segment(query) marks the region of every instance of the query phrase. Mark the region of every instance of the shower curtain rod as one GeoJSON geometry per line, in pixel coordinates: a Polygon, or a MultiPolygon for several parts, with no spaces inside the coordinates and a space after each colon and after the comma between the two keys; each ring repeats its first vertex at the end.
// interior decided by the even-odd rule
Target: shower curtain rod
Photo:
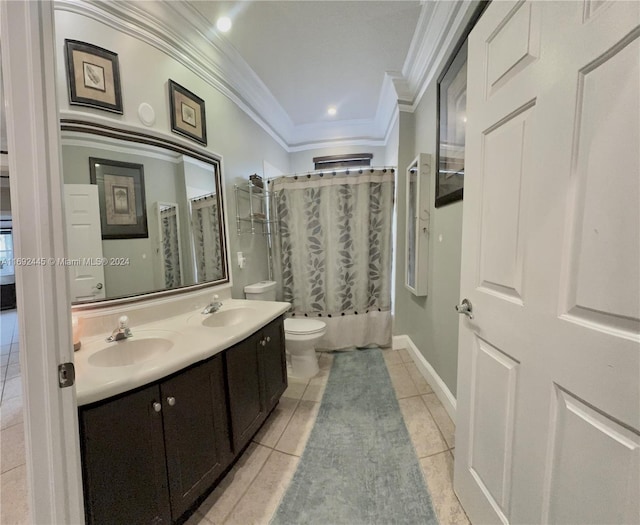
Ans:
{"type": "Polygon", "coordinates": [[[370,171],[389,170],[395,170],[396,166],[384,166],[380,167],[372,166],[364,166],[360,167],[330,169],[312,170],[304,172],[282,175],[269,180],[266,182],[271,183],[276,180],[283,178],[300,177],[316,175],[333,175],[353,172],[353,173],[370,171]]]}

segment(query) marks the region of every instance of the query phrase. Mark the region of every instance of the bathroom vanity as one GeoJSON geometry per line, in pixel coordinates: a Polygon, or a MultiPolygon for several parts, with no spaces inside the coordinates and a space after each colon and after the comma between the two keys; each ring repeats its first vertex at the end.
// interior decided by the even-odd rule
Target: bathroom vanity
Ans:
{"type": "Polygon", "coordinates": [[[221,158],[204,148],[151,131],[72,118],[61,119],[65,195],[67,199],[67,236],[71,261],[109,261],[105,266],[68,266],[74,304],[72,313],[84,320],[84,336],[80,350],[74,354],[86,523],[94,524],[174,523],[184,521],[233,464],[278,402],[287,385],[283,323],[282,315],[291,307],[288,303],[231,299],[221,158]],[[141,217],[135,232],[116,227],[105,219],[109,209],[103,167],[123,169],[139,190],[134,204],[141,217]],[[133,335],[120,341],[106,341],[122,315],[128,315],[133,335]],[[222,305],[204,316],[201,309],[213,292],[223,294],[222,305]],[[86,217],[93,212],[95,225],[87,239],[85,219],[76,224],[75,217],[86,217]]]}
{"type": "MultiPolygon", "coordinates": [[[[254,309],[245,306],[257,303],[252,301],[229,301],[220,311],[206,317],[198,313],[180,316],[162,324],[166,327],[185,326],[171,349],[145,361],[145,365],[133,363],[129,365],[95,365],[102,342],[96,341],[79,352],[78,399],[86,521],[91,524],[110,523],[173,523],[183,521],[213,488],[243,450],[276,405],[287,384],[282,312],[289,306],[285,303],[263,303],[254,309]],[[117,390],[134,387],[103,399],[81,404],[111,391],[118,374],[122,376],[117,390]],[[97,372],[92,378],[91,372],[100,367],[105,369],[101,391],[97,372]],[[177,366],[176,355],[184,358],[185,368],[166,373],[177,366]],[[158,376],[150,382],[139,379],[146,374],[158,376]]],[[[146,327],[138,331],[142,340],[149,334],[158,335],[161,331],[146,327]]]]}

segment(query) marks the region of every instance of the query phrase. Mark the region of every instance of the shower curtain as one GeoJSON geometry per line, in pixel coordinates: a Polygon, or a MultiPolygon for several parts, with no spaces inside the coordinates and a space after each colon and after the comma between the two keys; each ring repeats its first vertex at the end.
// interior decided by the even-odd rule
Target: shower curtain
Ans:
{"type": "Polygon", "coordinates": [[[161,209],[160,214],[162,238],[162,246],[164,266],[164,274],[165,288],[171,288],[181,286],[182,282],[180,260],[180,248],[177,217],[177,205],[161,209]]]}
{"type": "Polygon", "coordinates": [[[191,200],[192,219],[196,273],[196,282],[202,282],[221,279],[223,275],[223,263],[221,253],[220,230],[218,219],[217,200],[215,194],[191,200]]]}
{"type": "Polygon", "coordinates": [[[329,173],[277,178],[271,183],[276,196],[276,207],[279,233],[276,237],[274,262],[276,279],[281,286],[280,292],[284,301],[292,302],[292,316],[323,320],[327,325],[327,332],[317,347],[321,349],[337,349],[374,344],[387,347],[391,342],[391,242],[394,188],[394,169],[358,169],[336,175],[329,173]]]}

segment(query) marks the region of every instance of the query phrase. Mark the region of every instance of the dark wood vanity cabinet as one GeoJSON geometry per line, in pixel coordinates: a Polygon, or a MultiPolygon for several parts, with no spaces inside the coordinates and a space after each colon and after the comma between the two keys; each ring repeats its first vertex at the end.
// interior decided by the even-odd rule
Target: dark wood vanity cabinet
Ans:
{"type": "Polygon", "coordinates": [[[80,419],[83,460],[83,472],[87,523],[99,524],[171,523],[181,516],[215,481],[232,460],[228,434],[226,397],[224,390],[223,361],[221,354],[163,381],[138,391],[95,405],[80,408],[80,419]]]}
{"type": "Polygon", "coordinates": [[[283,393],[287,387],[287,374],[285,354],[283,350],[285,346],[284,329],[282,319],[278,319],[265,327],[262,331],[262,335],[258,342],[259,347],[258,350],[260,358],[262,374],[262,383],[264,386],[263,396],[265,401],[267,415],[275,407],[283,393]]]}
{"type": "Polygon", "coordinates": [[[100,402],[80,407],[79,415],[86,522],[90,524],[166,524],[185,519],[185,513],[208,492],[253,436],[278,401],[287,386],[284,344],[283,319],[279,318],[238,344],[213,357],[155,383],[100,402]]]}
{"type": "Polygon", "coordinates": [[[162,400],[163,423],[167,470],[172,513],[174,518],[181,516],[217,479],[232,460],[228,429],[222,355],[218,355],[202,364],[161,383],[160,388],[162,400]]]}
{"type": "Polygon", "coordinates": [[[283,321],[279,318],[226,352],[226,359],[233,448],[235,453],[240,452],[259,428],[276,404],[287,386],[286,363],[285,359],[283,321]]]}
{"type": "Polygon", "coordinates": [[[238,453],[256,432],[264,420],[266,407],[261,392],[262,386],[258,347],[258,334],[254,334],[246,340],[234,346],[225,353],[228,385],[232,441],[234,453],[238,453]]]}
{"type": "Polygon", "coordinates": [[[86,523],[92,524],[112,524],[144,523],[171,524],[171,515],[165,458],[162,415],[153,409],[160,400],[159,386],[154,385],[96,405],[80,408],[79,416],[86,523]]]}

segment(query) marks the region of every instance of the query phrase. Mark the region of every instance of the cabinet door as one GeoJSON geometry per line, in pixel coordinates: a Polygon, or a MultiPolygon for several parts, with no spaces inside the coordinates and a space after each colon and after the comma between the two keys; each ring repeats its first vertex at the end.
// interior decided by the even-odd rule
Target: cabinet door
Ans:
{"type": "Polygon", "coordinates": [[[155,385],[119,398],[86,408],[82,406],[79,411],[86,521],[90,524],[171,524],[162,424],[162,413],[154,410],[154,403],[160,403],[159,387],[155,385]]]}
{"type": "Polygon", "coordinates": [[[267,413],[271,411],[278,402],[282,394],[287,388],[286,360],[285,355],[283,319],[279,318],[268,325],[262,330],[259,351],[263,382],[264,387],[263,392],[267,413]]]}
{"type": "Polygon", "coordinates": [[[261,391],[261,371],[259,363],[259,334],[255,334],[244,341],[227,350],[225,354],[226,358],[230,413],[231,417],[232,437],[234,453],[238,453],[254,434],[264,420],[265,414],[265,408],[261,391]]]}
{"type": "Polygon", "coordinates": [[[169,485],[172,513],[174,520],[178,519],[213,483],[231,461],[231,453],[227,425],[227,415],[222,360],[222,356],[218,355],[212,359],[161,383],[162,404],[169,485]]]}

